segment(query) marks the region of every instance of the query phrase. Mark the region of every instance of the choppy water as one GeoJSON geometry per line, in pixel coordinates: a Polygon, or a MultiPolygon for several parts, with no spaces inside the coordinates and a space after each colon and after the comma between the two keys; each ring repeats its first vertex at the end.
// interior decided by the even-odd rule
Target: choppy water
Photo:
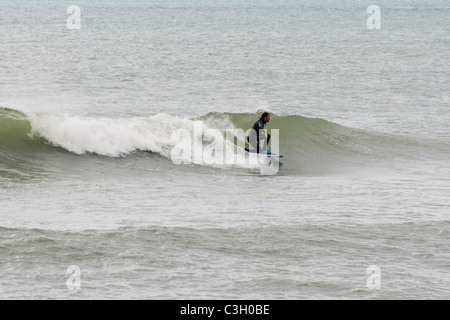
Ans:
{"type": "Polygon", "coordinates": [[[447,1],[245,1],[172,1],[77,1],[81,12],[80,29],[67,29],[69,3],[62,1],[1,1],[0,31],[0,299],[448,299],[450,295],[449,223],[450,89],[450,6],[447,1]],[[219,137],[211,133],[250,128],[264,109],[273,113],[267,130],[279,130],[279,152],[285,155],[270,174],[263,174],[264,163],[250,163],[244,152],[225,139],[220,150],[210,148],[219,137]],[[381,29],[369,30],[367,6],[380,6],[381,29]],[[178,164],[174,158],[176,146],[191,147],[178,164]],[[222,162],[213,162],[219,150],[222,162]]]}

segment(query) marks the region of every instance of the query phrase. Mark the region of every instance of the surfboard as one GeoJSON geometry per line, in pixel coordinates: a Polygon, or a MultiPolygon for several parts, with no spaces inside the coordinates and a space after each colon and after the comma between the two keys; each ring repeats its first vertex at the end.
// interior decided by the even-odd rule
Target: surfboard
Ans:
{"type": "Polygon", "coordinates": [[[266,153],[259,153],[251,151],[250,152],[247,148],[246,151],[251,154],[260,155],[262,155],[275,158],[282,158],[285,156],[283,155],[277,154],[269,152],[269,151],[266,153]]]}

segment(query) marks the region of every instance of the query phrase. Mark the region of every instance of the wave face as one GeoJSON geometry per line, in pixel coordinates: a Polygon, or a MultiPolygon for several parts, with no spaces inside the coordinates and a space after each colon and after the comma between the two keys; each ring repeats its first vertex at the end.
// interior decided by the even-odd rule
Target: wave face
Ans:
{"type": "Polygon", "coordinates": [[[0,146],[2,150],[9,149],[13,149],[17,147],[22,146],[25,144],[29,144],[29,139],[27,135],[30,132],[31,128],[30,122],[26,119],[26,115],[18,111],[12,109],[0,108],[0,146]]]}
{"type": "MultiPolygon", "coordinates": [[[[446,159],[449,155],[450,147],[448,141],[437,139],[432,139],[369,131],[344,126],[319,118],[312,118],[296,115],[279,116],[272,113],[271,120],[266,128],[279,128],[280,152],[286,156],[284,169],[295,172],[311,172],[315,173],[353,169],[375,165],[390,166],[393,162],[414,161],[422,161],[426,159],[446,159]]],[[[204,119],[229,119],[236,128],[250,128],[260,114],[212,113],[201,118],[204,119]]]]}
{"type": "MultiPolygon", "coordinates": [[[[110,158],[125,157],[143,151],[159,156],[178,164],[216,165],[222,167],[236,167],[248,167],[243,149],[235,145],[238,141],[243,142],[245,138],[244,133],[259,118],[259,114],[243,113],[223,113],[213,112],[194,119],[188,119],[166,114],[162,114],[146,117],[124,118],[94,118],[45,113],[33,113],[25,114],[16,110],[1,108],[0,113],[0,155],[2,162],[0,169],[3,175],[12,175],[29,170],[31,164],[40,159],[39,155],[57,152],[63,152],[75,155],[96,155],[110,158]],[[230,130],[236,134],[237,139],[229,140],[226,134],[230,130]]],[[[285,155],[282,162],[288,171],[317,172],[331,168],[354,167],[358,165],[366,166],[372,163],[400,158],[412,158],[438,152],[444,152],[449,148],[437,141],[427,141],[415,138],[365,131],[347,127],[319,118],[312,118],[296,115],[280,116],[273,114],[267,130],[279,129],[279,152],[285,155]]]]}
{"type": "Polygon", "coordinates": [[[0,178],[13,179],[27,179],[35,177],[39,175],[40,169],[36,167],[35,157],[39,150],[45,148],[42,140],[38,138],[32,139],[29,135],[32,129],[30,122],[25,114],[16,110],[0,108],[0,178]]]}

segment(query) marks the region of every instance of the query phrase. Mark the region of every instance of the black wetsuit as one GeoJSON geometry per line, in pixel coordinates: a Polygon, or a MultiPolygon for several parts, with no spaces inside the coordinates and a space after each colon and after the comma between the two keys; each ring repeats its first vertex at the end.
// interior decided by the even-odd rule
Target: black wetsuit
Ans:
{"type": "MultiPolygon", "coordinates": [[[[263,117],[262,117],[257,121],[255,122],[247,138],[247,140],[252,147],[256,149],[256,152],[259,153],[260,151],[260,141],[266,139],[264,127],[266,123],[263,117]]],[[[261,151],[265,151],[267,149],[267,145],[270,139],[270,135],[268,135],[268,137],[267,141],[265,141],[263,149],[261,151]]]]}

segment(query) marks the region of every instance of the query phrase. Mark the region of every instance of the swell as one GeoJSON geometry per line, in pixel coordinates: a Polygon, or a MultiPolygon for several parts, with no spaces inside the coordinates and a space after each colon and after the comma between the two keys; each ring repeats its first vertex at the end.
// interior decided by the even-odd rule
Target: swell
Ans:
{"type": "MultiPolygon", "coordinates": [[[[39,171],[42,164],[53,154],[62,152],[69,156],[84,155],[94,155],[106,158],[129,157],[138,152],[146,152],[150,158],[157,156],[172,161],[175,147],[184,146],[190,153],[180,159],[180,163],[187,164],[194,163],[197,156],[194,152],[201,151],[204,161],[196,164],[214,163],[211,158],[213,142],[217,137],[208,133],[212,128],[224,137],[223,153],[227,156],[231,153],[239,157],[245,156],[243,149],[235,147],[236,140],[230,141],[226,139],[227,129],[234,129],[238,140],[245,140],[243,133],[259,118],[259,113],[228,113],[212,112],[196,118],[189,119],[163,114],[146,117],[124,118],[120,119],[83,117],[46,113],[32,113],[26,114],[16,110],[0,108],[0,177],[21,176],[39,171]],[[206,153],[210,158],[204,158],[206,153]]],[[[271,119],[265,128],[270,132],[275,129],[279,129],[279,152],[285,155],[282,162],[287,170],[319,171],[329,167],[366,166],[371,163],[384,162],[394,159],[420,159],[438,156],[448,157],[449,144],[436,140],[429,140],[396,135],[365,131],[344,126],[319,118],[311,118],[298,115],[279,116],[273,113],[271,119]]]]}

